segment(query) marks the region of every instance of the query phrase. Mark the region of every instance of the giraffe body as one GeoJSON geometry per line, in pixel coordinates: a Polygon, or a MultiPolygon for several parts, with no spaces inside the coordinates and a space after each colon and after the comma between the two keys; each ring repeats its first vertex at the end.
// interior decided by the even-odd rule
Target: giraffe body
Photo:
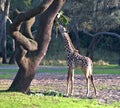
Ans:
{"type": "Polygon", "coordinates": [[[88,57],[82,55],[77,52],[79,51],[75,49],[69,37],[68,33],[67,33],[65,28],[63,26],[59,25],[59,29],[62,36],[64,40],[65,52],[66,50],[67,58],[68,69],[67,84],[67,95],[73,95],[74,89],[74,68],[79,66],[83,72],[86,78],[87,86],[87,96],[89,96],[89,81],[91,81],[94,89],[95,94],[96,96],[96,89],[94,84],[93,81],[92,69],[93,67],[92,60],[88,57]],[[70,87],[71,85],[71,89],[70,87]]]}

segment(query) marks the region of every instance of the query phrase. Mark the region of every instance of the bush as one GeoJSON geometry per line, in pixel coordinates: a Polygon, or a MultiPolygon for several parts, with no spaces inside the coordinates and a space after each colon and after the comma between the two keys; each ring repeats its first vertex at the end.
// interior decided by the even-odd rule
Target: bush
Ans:
{"type": "Polygon", "coordinates": [[[109,63],[104,61],[105,60],[98,60],[97,62],[93,62],[93,64],[98,65],[102,65],[103,66],[107,65],[108,67],[109,63]]]}

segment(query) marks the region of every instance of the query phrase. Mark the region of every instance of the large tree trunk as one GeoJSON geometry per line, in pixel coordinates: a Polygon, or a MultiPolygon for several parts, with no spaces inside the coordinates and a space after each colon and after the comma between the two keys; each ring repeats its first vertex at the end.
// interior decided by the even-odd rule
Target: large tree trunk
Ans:
{"type": "Polygon", "coordinates": [[[10,27],[10,33],[11,35],[15,40],[17,44],[18,49],[17,52],[16,60],[19,67],[18,73],[17,74],[14,80],[9,89],[9,91],[19,91],[25,93],[29,93],[29,87],[31,82],[34,77],[36,68],[38,67],[41,61],[46,54],[50,40],[51,40],[51,33],[54,20],[58,12],[64,4],[65,0],[48,0],[44,2],[39,6],[38,7],[26,12],[27,13],[20,13],[14,21],[12,25],[10,27]],[[21,25],[23,21],[27,21],[29,22],[31,18],[41,13],[42,13],[39,20],[40,23],[39,24],[37,35],[34,39],[32,37],[31,39],[31,34],[25,36],[19,32],[21,25]]]}

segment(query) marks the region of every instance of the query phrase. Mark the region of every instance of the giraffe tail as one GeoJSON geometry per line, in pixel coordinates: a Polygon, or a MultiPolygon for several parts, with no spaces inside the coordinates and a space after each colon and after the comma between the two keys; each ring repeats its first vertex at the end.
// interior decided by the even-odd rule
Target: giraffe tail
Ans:
{"type": "Polygon", "coordinates": [[[89,76],[91,81],[93,81],[93,75],[92,74],[89,76]]]}

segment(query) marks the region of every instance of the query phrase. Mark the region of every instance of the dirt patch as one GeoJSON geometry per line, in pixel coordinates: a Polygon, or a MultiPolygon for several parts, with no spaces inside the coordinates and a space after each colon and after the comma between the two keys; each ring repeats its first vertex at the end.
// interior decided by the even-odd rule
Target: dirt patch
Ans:
{"type": "MultiPolygon", "coordinates": [[[[97,99],[101,102],[107,103],[116,102],[114,101],[120,102],[120,75],[94,75],[94,80],[97,90],[97,99]]],[[[42,73],[40,74],[36,74],[35,79],[32,81],[31,86],[32,87],[38,85],[39,87],[39,92],[42,92],[48,90],[55,90],[61,92],[65,94],[66,92],[66,79],[67,75],[65,74],[59,74],[51,73],[53,74],[46,73],[42,73]]],[[[82,75],[75,75],[75,81],[74,96],[78,98],[86,98],[86,81],[84,76],[82,75]]],[[[95,98],[93,88],[91,84],[91,90],[90,90],[91,92],[90,93],[92,98],[95,98]]]]}
{"type": "MultiPolygon", "coordinates": [[[[117,102],[115,101],[120,102],[120,75],[94,75],[94,80],[97,90],[97,98],[100,103],[108,103],[117,102]]],[[[35,88],[37,92],[41,92],[50,90],[54,90],[65,94],[66,92],[66,80],[67,74],[48,73],[47,73],[37,73],[34,79],[31,84],[31,89],[35,90],[35,88]]],[[[74,93],[74,97],[79,98],[86,98],[86,84],[85,77],[82,75],[75,75],[75,84],[74,93]]],[[[12,81],[13,80],[6,79],[0,79],[0,89],[6,88],[7,86],[8,88],[12,81]]],[[[91,84],[91,88],[90,93],[92,98],[95,98],[93,88],[91,84]]]]}

